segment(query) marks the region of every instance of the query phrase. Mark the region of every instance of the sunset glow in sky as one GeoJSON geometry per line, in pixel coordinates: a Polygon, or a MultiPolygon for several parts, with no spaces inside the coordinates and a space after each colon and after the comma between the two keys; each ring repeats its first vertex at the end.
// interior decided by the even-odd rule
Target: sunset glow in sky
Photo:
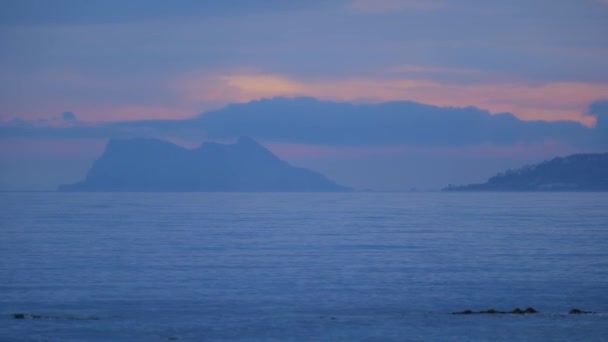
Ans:
{"type": "Polygon", "coordinates": [[[375,0],[290,2],[210,1],[105,1],[97,3],[68,0],[49,1],[5,0],[0,20],[2,51],[0,62],[3,78],[0,116],[5,120],[49,118],[67,110],[75,112],[79,118],[94,121],[186,117],[230,103],[279,96],[311,96],[324,99],[367,102],[410,100],[443,106],[475,106],[495,112],[510,112],[523,119],[567,119],[591,122],[582,116],[589,103],[608,95],[608,19],[608,3],[599,0],[563,1],[467,1],[375,0]]]}
{"type": "MultiPolygon", "coordinates": [[[[232,104],[277,97],[311,97],[326,101],[377,104],[390,101],[412,101],[440,107],[476,107],[494,114],[507,112],[522,120],[575,121],[594,128],[598,115],[589,115],[590,104],[608,99],[608,1],[602,0],[427,0],[345,0],[277,1],[115,0],[93,1],[67,0],[5,0],[0,2],[0,72],[4,81],[0,84],[0,126],[23,122],[37,126],[63,125],[62,113],[72,112],[79,123],[89,124],[154,119],[185,119],[232,104]]],[[[18,140],[31,147],[26,137],[0,135],[0,161],[10,169],[18,140]]],[[[330,147],[302,147],[294,142],[274,142],[280,152],[297,160],[304,151],[334,150],[330,147]]],[[[14,177],[0,174],[0,186],[13,182],[14,177]]],[[[550,147],[542,156],[555,152],[555,141],[542,144],[550,147]]],[[[581,149],[563,146],[563,152],[581,149]]],[[[89,150],[94,157],[100,148],[89,150]]]]}

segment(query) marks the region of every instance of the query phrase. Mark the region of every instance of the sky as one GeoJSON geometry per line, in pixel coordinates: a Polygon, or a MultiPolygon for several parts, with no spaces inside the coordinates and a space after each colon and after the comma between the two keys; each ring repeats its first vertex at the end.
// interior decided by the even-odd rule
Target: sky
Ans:
{"type": "Polygon", "coordinates": [[[438,189],[444,185],[483,181],[498,171],[570,153],[608,151],[608,0],[483,0],[349,0],[269,1],[121,0],[90,1],[70,0],[0,0],[0,190],[50,190],[62,183],[79,181],[100,154],[109,138],[150,134],[191,148],[206,140],[228,141],[246,133],[292,164],[318,170],[336,181],[364,190],[438,189]]]}

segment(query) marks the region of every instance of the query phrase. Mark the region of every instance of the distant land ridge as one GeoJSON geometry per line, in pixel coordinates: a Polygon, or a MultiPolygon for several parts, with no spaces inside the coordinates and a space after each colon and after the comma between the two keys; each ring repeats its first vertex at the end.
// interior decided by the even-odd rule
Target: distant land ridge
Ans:
{"type": "Polygon", "coordinates": [[[252,139],[247,137],[240,137],[236,143],[229,145],[207,142],[195,149],[186,149],[166,141],[140,138],[124,140],[110,140],[102,156],[94,162],[84,181],[72,184],[58,186],[58,191],[74,191],[127,192],[180,191],[189,192],[206,191],[213,192],[320,192],[349,191],[350,188],[336,184],[318,173],[306,169],[294,167],[283,161],[252,139]]]}
{"type": "Polygon", "coordinates": [[[521,168],[500,173],[490,178],[486,183],[457,186],[450,185],[442,191],[608,191],[608,152],[599,154],[576,154],[564,157],[558,157],[538,164],[526,166],[521,168]]]}

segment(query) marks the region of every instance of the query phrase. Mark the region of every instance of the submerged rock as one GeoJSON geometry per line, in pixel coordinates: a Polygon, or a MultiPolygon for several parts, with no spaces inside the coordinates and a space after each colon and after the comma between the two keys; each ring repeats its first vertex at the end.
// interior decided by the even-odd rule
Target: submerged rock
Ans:
{"type": "Polygon", "coordinates": [[[450,314],[457,315],[467,315],[476,314],[479,312],[475,312],[471,310],[468,309],[463,311],[457,312],[453,312],[450,314]]]}
{"type": "Polygon", "coordinates": [[[531,314],[538,313],[538,311],[531,307],[526,308],[528,309],[523,310],[519,308],[515,308],[514,310],[510,311],[499,311],[492,308],[492,309],[485,310],[479,311],[473,311],[468,309],[460,312],[452,312],[452,314],[459,315],[482,314],[531,314]]]}
{"type": "Polygon", "coordinates": [[[40,315],[24,313],[15,313],[12,315],[14,319],[43,319],[74,320],[98,320],[101,318],[94,316],[82,316],[60,315],[40,315]]]}
{"type": "Polygon", "coordinates": [[[13,318],[18,319],[43,319],[44,317],[40,315],[35,315],[24,313],[15,313],[14,315],[13,313],[13,318]]]}
{"type": "Polygon", "coordinates": [[[569,311],[569,314],[592,314],[595,312],[582,310],[575,308],[574,308],[569,311]]]}
{"type": "Polygon", "coordinates": [[[503,314],[507,312],[498,311],[494,309],[487,309],[489,310],[481,311],[478,313],[485,314],[499,314],[503,313],[503,314]]]}
{"type": "MultiPolygon", "coordinates": [[[[520,309],[521,308],[516,308],[511,311],[499,311],[492,308],[487,310],[477,311],[473,311],[469,309],[463,311],[455,312],[450,313],[456,315],[462,315],[485,314],[491,314],[489,315],[498,314],[516,314],[520,315],[527,314],[533,314],[540,313],[534,307],[529,307],[524,310],[520,309]]],[[[577,308],[573,308],[567,313],[570,314],[577,315],[584,314],[594,314],[597,312],[581,310],[577,308]]]]}

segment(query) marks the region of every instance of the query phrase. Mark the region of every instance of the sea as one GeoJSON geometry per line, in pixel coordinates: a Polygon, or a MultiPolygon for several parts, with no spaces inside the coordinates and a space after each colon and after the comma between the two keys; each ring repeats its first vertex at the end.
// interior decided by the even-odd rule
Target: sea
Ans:
{"type": "Polygon", "coordinates": [[[0,192],[0,341],[508,341],[608,341],[608,193],[462,193],[424,192],[400,193],[104,193],[0,192]],[[458,315],[453,312],[489,310],[508,311],[530,307],[539,312],[535,314],[482,314],[458,315]],[[594,312],[582,315],[567,314],[572,308],[594,312]]]}

